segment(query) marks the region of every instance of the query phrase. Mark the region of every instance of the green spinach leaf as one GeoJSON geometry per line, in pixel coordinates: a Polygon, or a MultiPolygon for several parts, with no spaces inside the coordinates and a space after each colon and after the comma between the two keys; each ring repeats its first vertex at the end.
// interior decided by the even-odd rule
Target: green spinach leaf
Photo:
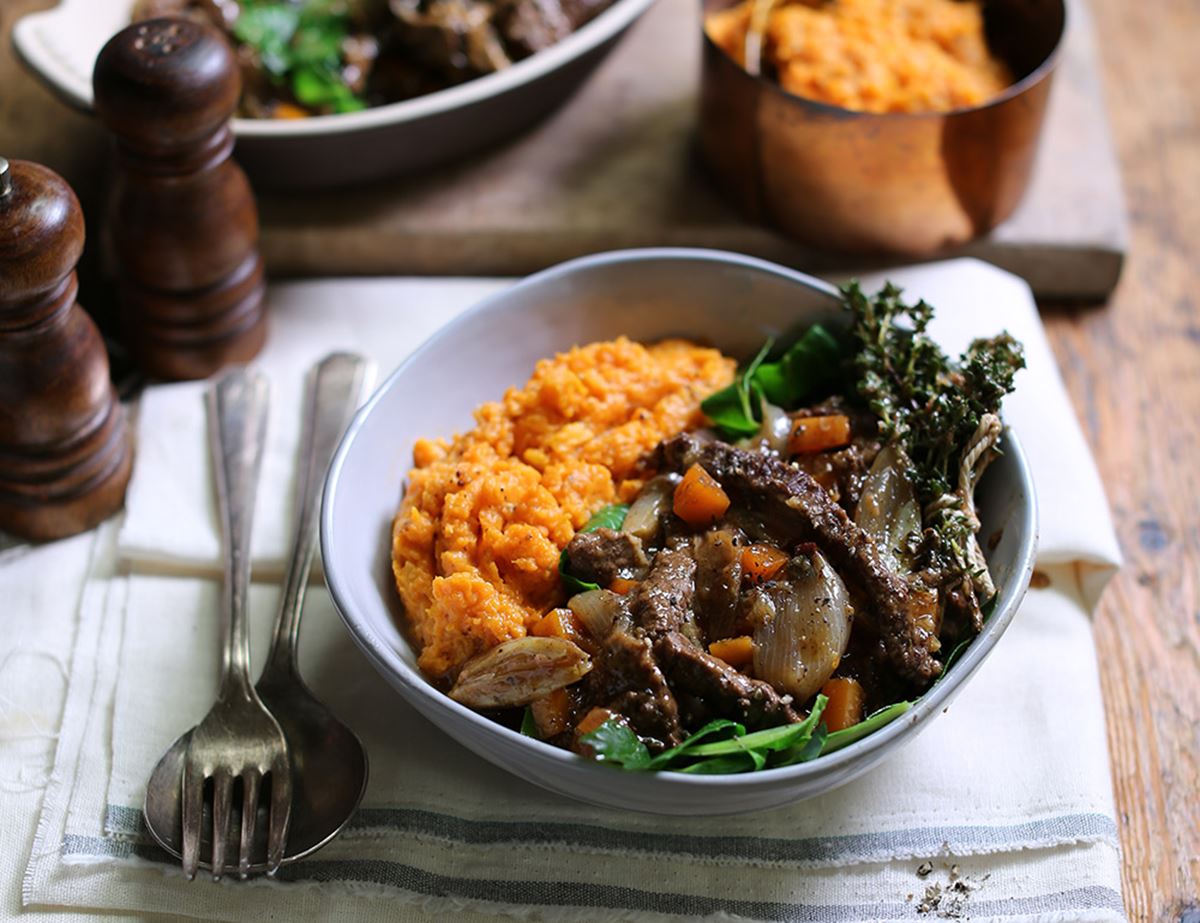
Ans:
{"type": "Polygon", "coordinates": [[[795,750],[792,754],[782,765],[790,765],[796,763],[806,762],[814,759],[822,753],[829,734],[826,726],[823,722],[818,725],[809,738],[802,746],[795,750]]]}
{"type": "Polygon", "coordinates": [[[520,733],[525,736],[540,740],[541,736],[538,731],[536,723],[530,706],[526,706],[523,713],[520,729],[520,733]]]}
{"type": "Polygon", "coordinates": [[[903,701],[881,708],[855,725],[829,734],[821,751],[821,755],[833,752],[851,744],[884,726],[909,710],[915,703],[911,701],[903,701]]]}
{"type": "Polygon", "coordinates": [[[774,344],[774,339],[769,339],[731,385],[712,394],[701,403],[701,410],[712,423],[728,438],[741,438],[754,435],[759,429],[758,418],[761,392],[754,380],[755,376],[766,356],[774,344]]]}
{"type": "Polygon", "coordinates": [[[600,589],[599,585],[593,582],[581,580],[572,575],[564,569],[563,561],[560,557],[560,575],[563,586],[568,598],[588,591],[600,589]]]}
{"type": "Polygon", "coordinates": [[[603,528],[614,530],[619,530],[622,526],[629,509],[629,504],[619,503],[603,507],[590,517],[580,531],[585,532],[593,532],[603,528]]]}
{"type": "Polygon", "coordinates": [[[647,769],[651,761],[649,751],[634,731],[623,722],[615,719],[609,719],[592,732],[581,736],[580,742],[592,748],[596,761],[612,763],[627,770],[639,771],[647,769]]]}
{"type": "Polygon", "coordinates": [[[845,349],[835,336],[820,324],[813,324],[783,355],[777,362],[761,365],[755,379],[769,402],[787,409],[794,409],[804,402],[834,392],[840,377],[845,349]]]}
{"type": "Polygon", "coordinates": [[[690,749],[691,756],[714,756],[753,751],[763,753],[787,750],[808,740],[818,722],[828,700],[823,694],[818,694],[809,715],[801,722],[762,730],[748,734],[737,735],[727,740],[704,744],[690,749]]]}
{"type": "Polygon", "coordinates": [[[298,102],[309,107],[341,113],[365,109],[365,103],[350,89],[343,76],[343,45],[350,32],[350,16],[345,4],[328,0],[309,0],[299,3],[280,0],[244,0],[232,30],[236,40],[256,51],[265,71],[279,84],[287,84],[298,102]]]}
{"type": "Polygon", "coordinates": [[[756,769],[755,761],[746,752],[737,755],[721,756],[705,759],[678,770],[683,773],[696,774],[727,774],[748,772],[756,769]]]}
{"type": "Polygon", "coordinates": [[[292,90],[298,101],[307,106],[318,108],[328,107],[339,113],[358,111],[365,108],[365,104],[348,87],[337,72],[321,66],[305,66],[292,71],[292,90]]]}
{"type": "Polygon", "coordinates": [[[762,399],[785,409],[794,409],[804,401],[834,392],[841,376],[846,350],[842,343],[822,325],[814,324],[774,362],[764,361],[775,343],[770,338],[732,384],[712,394],[702,402],[701,408],[712,424],[727,438],[742,438],[755,435],[760,428],[762,399]]]}
{"type": "Polygon", "coordinates": [[[605,751],[604,760],[634,771],[676,771],[694,774],[708,774],[757,771],[772,766],[785,765],[810,759],[820,754],[827,733],[820,719],[828,699],[818,694],[810,713],[802,722],[748,733],[743,725],[726,719],[717,719],[703,726],[680,744],[654,757],[641,758],[645,747],[630,728],[619,720],[611,719],[590,735],[580,738],[600,754],[601,750],[593,740],[593,735],[603,733],[598,739],[605,751]],[[717,741],[711,738],[727,734],[717,741]]]}
{"type": "Polygon", "coordinates": [[[284,76],[291,67],[290,43],[299,25],[301,12],[300,7],[287,1],[243,6],[234,24],[233,33],[237,40],[257,51],[263,67],[271,75],[278,78],[284,76]]]}
{"type": "Polygon", "coordinates": [[[720,732],[728,730],[734,735],[745,735],[745,726],[726,719],[716,719],[705,725],[692,734],[680,744],[661,753],[652,759],[647,768],[654,770],[665,769],[695,748],[703,741],[720,732]]]}

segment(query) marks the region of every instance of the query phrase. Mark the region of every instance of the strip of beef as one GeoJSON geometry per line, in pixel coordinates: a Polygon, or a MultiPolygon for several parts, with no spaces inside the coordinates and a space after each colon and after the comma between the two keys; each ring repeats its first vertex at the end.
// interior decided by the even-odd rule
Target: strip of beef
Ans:
{"type": "Polygon", "coordinates": [[[736,634],[741,576],[741,546],[738,534],[730,529],[707,531],[696,538],[694,553],[697,564],[696,579],[695,612],[706,639],[715,640],[731,637],[736,634]]]}
{"type": "Polygon", "coordinates": [[[853,511],[859,502],[871,465],[880,449],[879,440],[856,437],[852,444],[843,449],[831,452],[823,452],[798,456],[792,463],[808,473],[823,487],[831,493],[836,501],[848,511],[853,511]]]}
{"type": "Polygon", "coordinates": [[[673,746],[682,741],[684,735],[679,721],[679,710],[671,690],[653,656],[651,640],[633,635],[618,627],[608,635],[601,650],[597,667],[588,675],[588,699],[623,715],[639,735],[659,742],[665,747],[673,746]]]}
{"type": "Polygon", "coordinates": [[[885,648],[899,674],[925,685],[940,673],[941,664],[932,656],[938,645],[936,635],[917,621],[914,603],[904,580],[884,565],[872,540],[850,520],[847,514],[810,475],[775,456],[738,449],[720,441],[703,442],[685,433],[665,443],[660,448],[662,467],[680,471],[698,462],[730,493],[769,522],[769,528],[793,541],[814,541],[842,575],[859,584],[872,605],[885,648]]]}
{"type": "Polygon", "coordinates": [[[849,417],[852,437],[851,444],[841,450],[799,455],[793,459],[793,463],[811,475],[824,487],[832,493],[841,506],[852,512],[859,501],[868,471],[881,446],[878,434],[878,420],[869,410],[851,405],[844,396],[836,395],[814,405],[800,409],[789,415],[794,419],[818,416],[841,415],[849,417]]]}
{"type": "Polygon", "coordinates": [[[596,583],[602,587],[608,587],[616,577],[632,577],[648,564],[641,542],[637,537],[605,528],[589,532],[581,532],[576,534],[565,549],[570,573],[582,580],[596,583]]]}
{"type": "Polygon", "coordinates": [[[690,548],[664,548],[655,556],[650,572],[635,590],[630,610],[636,629],[652,638],[657,638],[669,632],[680,631],[697,643],[701,642],[692,607],[695,590],[696,560],[690,555],[690,548]]]}
{"type": "Polygon", "coordinates": [[[768,683],[747,677],[719,659],[708,654],[678,632],[669,632],[657,640],[654,650],[673,687],[698,699],[716,716],[738,721],[753,729],[772,727],[802,720],[792,707],[790,697],[781,695],[768,683]]]}
{"type": "Polygon", "coordinates": [[[519,60],[556,43],[571,33],[574,27],[558,0],[501,0],[496,4],[494,21],[514,60],[519,60]]]}
{"type": "Polygon", "coordinates": [[[562,0],[562,9],[572,24],[573,28],[577,29],[591,20],[610,5],[611,0],[562,0]]]}
{"type": "Polygon", "coordinates": [[[716,716],[712,708],[702,699],[682,689],[672,689],[679,711],[681,723],[686,728],[697,729],[713,720],[716,716]]]}

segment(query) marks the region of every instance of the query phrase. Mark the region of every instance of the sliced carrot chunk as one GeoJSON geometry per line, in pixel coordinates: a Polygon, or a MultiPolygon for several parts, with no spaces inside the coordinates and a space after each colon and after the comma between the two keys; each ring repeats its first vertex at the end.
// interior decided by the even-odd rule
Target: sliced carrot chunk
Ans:
{"type": "Polygon", "coordinates": [[[673,508],[676,515],[686,523],[696,528],[705,527],[712,524],[724,514],[730,505],[730,499],[717,481],[700,464],[694,464],[687,471],[675,490],[673,498],[673,508]]]}
{"type": "Polygon", "coordinates": [[[848,445],[851,440],[850,419],[844,415],[829,415],[795,419],[788,443],[788,451],[790,455],[811,454],[848,445]]]}
{"type": "Polygon", "coordinates": [[[591,709],[576,726],[577,733],[582,736],[590,733],[596,730],[607,721],[615,717],[614,713],[609,710],[604,708],[597,707],[591,709]]]}
{"type": "Polygon", "coordinates": [[[754,648],[753,639],[749,636],[740,636],[713,642],[709,647],[709,653],[735,668],[741,668],[749,664],[753,660],[754,648]]]}
{"type": "Polygon", "coordinates": [[[272,117],[279,119],[294,120],[309,118],[310,113],[299,106],[286,102],[281,101],[276,103],[273,108],[271,113],[272,117]]]}
{"type": "Polygon", "coordinates": [[[558,608],[550,611],[535,623],[529,633],[539,637],[555,637],[565,639],[583,647],[583,632],[576,616],[569,608],[558,608]]]}
{"type": "Polygon", "coordinates": [[[567,688],[559,688],[532,702],[530,706],[539,735],[544,739],[559,735],[569,728],[572,709],[572,697],[567,688]]]}
{"type": "Polygon", "coordinates": [[[857,680],[847,677],[836,677],[829,680],[823,685],[821,692],[829,698],[822,715],[822,720],[830,732],[841,730],[858,723],[863,719],[864,689],[857,680]]]}
{"type": "Polygon", "coordinates": [[[620,577],[615,577],[609,585],[609,589],[613,592],[624,595],[637,586],[637,581],[620,577]]]}
{"type": "Polygon", "coordinates": [[[767,544],[753,544],[744,547],[741,556],[741,563],[743,574],[750,580],[756,583],[762,583],[773,579],[782,569],[789,559],[789,555],[774,546],[767,544]]]}

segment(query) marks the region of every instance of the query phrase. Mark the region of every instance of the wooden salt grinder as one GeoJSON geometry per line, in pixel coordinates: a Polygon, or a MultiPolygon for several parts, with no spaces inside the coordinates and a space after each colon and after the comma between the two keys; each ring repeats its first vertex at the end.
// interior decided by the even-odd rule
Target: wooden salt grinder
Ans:
{"type": "Polygon", "coordinates": [[[110,381],[107,354],[96,326],[76,302],[77,282],[74,269],[84,247],[84,223],[79,203],[67,183],[55,173],[35,163],[0,159],[0,529],[31,540],[55,539],[85,531],[121,507],[131,469],[132,451],[124,413],[110,381]]]}
{"type": "Polygon", "coordinates": [[[263,265],[258,250],[258,220],[254,197],[243,171],[230,157],[234,141],[229,123],[240,94],[240,78],[232,48],[216,30],[190,20],[170,18],[132,24],[109,40],[96,61],[93,78],[96,112],[117,141],[118,166],[108,224],[119,273],[122,307],[129,345],[140,366],[151,375],[167,379],[204,379],[227,364],[245,362],[258,353],[265,337],[263,265]]]}

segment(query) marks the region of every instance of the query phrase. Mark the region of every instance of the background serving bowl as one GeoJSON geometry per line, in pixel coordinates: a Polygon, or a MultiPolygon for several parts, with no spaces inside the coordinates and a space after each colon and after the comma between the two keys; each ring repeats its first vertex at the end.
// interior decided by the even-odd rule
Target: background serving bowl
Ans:
{"type": "Polygon", "coordinates": [[[909,712],[880,731],[840,751],[807,764],[742,775],[700,776],[624,773],[516,733],[460,705],[430,685],[417,668],[415,655],[397,626],[401,608],[390,570],[390,525],[402,495],[416,437],[451,434],[471,427],[474,407],[527,380],[537,360],[575,345],[625,335],[645,342],[676,334],[716,345],[740,358],[756,352],[765,338],[817,320],[839,324],[839,304],[834,289],[823,282],[759,260],[715,251],[653,249],[588,256],[542,272],[492,297],[443,328],[398,368],[357,415],[335,457],[326,483],[321,521],[321,543],[326,579],[336,605],[359,647],[406,701],[457,741],[499,766],[554,791],[598,804],[668,814],[732,813],[766,808],[820,793],[861,774],[917,734],[959,690],[1006,630],[1029,583],[1036,533],[1033,486],[1019,443],[1006,432],[1005,453],[990,467],[979,495],[983,534],[1003,536],[988,558],[1001,596],[984,629],[946,676],[909,712]]]}
{"type": "MultiPolygon", "coordinates": [[[[631,25],[654,0],[616,0],[610,8],[555,45],[501,71],[422,97],[352,113],[295,120],[234,119],[238,160],[257,182],[276,186],[325,187],[357,183],[432,166],[486,148],[516,134],[547,115],[574,93],[631,25]]],[[[64,0],[57,8],[24,16],[13,29],[13,44],[24,63],[68,103],[90,111],[92,105],[91,70],[103,44],[128,23],[133,0],[64,0]]]]}
{"type": "MultiPolygon", "coordinates": [[[[767,78],[751,76],[705,34],[699,139],[702,156],[722,187],[748,216],[771,225],[809,245],[828,250],[926,255],[967,241],[990,230],[1013,212],[1028,184],[1055,66],[1066,26],[1065,0],[984,0],[984,20],[989,47],[1019,79],[986,105],[930,114],[881,114],[856,112],[794,96],[767,78]]],[[[741,0],[703,0],[706,14],[731,7],[741,0]]]]}

